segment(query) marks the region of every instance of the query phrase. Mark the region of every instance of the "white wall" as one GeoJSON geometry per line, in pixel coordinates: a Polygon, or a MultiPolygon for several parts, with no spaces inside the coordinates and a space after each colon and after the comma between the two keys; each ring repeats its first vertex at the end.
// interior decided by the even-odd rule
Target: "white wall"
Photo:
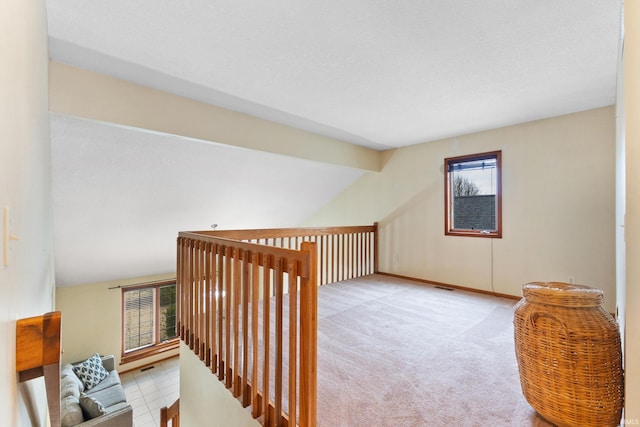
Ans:
{"type": "Polygon", "coordinates": [[[625,228],[626,250],[625,343],[625,418],[629,424],[640,424],[640,265],[637,261],[640,257],[640,169],[637,164],[640,160],[640,81],[638,77],[640,73],[640,1],[625,1],[624,6],[625,21],[624,60],[624,98],[626,165],[626,213],[625,228]]]}
{"type": "Polygon", "coordinates": [[[613,312],[615,308],[615,237],[613,232],[615,220],[615,113],[613,106],[599,109],[397,149],[385,152],[382,172],[368,173],[307,221],[307,225],[335,225],[380,223],[380,271],[517,296],[521,295],[521,286],[530,281],[567,281],[571,275],[580,283],[605,290],[606,309],[613,312]],[[444,158],[502,149],[503,187],[503,239],[444,236],[444,158]]]}
{"type": "Polygon", "coordinates": [[[624,347],[625,313],[626,304],[625,300],[626,286],[626,268],[625,264],[626,258],[625,249],[626,251],[624,231],[626,194],[625,181],[626,177],[625,138],[624,86],[623,37],[623,23],[621,22],[619,46],[618,49],[618,59],[616,101],[616,194],[615,202],[616,204],[615,221],[616,251],[616,314],[620,329],[623,348],[624,347]]]}
{"type": "Polygon", "coordinates": [[[204,363],[190,350],[188,346],[181,342],[180,353],[180,425],[186,427],[198,427],[202,426],[215,427],[256,427],[260,425],[240,403],[224,386],[204,363]]]}
{"type": "MultiPolygon", "coordinates": [[[[42,378],[18,385],[15,370],[15,319],[40,315],[53,309],[54,278],[53,271],[53,250],[48,103],[48,67],[47,34],[45,2],[41,0],[8,0],[0,2],[0,27],[3,33],[0,42],[0,130],[0,218],[4,207],[9,207],[11,213],[10,230],[21,239],[9,245],[8,266],[0,265],[0,376],[0,426],[46,426],[46,395],[42,378]]],[[[0,235],[5,237],[1,228],[0,235]]]]}
{"type": "Polygon", "coordinates": [[[97,352],[101,354],[113,354],[116,359],[116,369],[121,372],[133,369],[153,362],[157,360],[173,356],[179,353],[178,349],[165,352],[160,355],[147,358],[121,365],[122,339],[122,290],[116,287],[175,278],[174,274],[159,275],[67,287],[58,287],[56,293],[56,310],[60,310],[62,314],[62,363],[71,363],[85,359],[97,352]]]}

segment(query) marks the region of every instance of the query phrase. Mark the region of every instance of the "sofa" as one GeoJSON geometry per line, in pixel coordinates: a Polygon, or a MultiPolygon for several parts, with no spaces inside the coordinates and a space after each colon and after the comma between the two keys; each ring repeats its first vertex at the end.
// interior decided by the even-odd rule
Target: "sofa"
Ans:
{"type": "Polygon", "coordinates": [[[118,373],[115,369],[115,359],[113,355],[103,356],[96,354],[84,361],[72,364],[65,364],[61,369],[60,387],[61,407],[60,418],[62,427],[80,426],[129,427],[133,425],[133,411],[131,405],[127,403],[125,394],[118,373]]]}

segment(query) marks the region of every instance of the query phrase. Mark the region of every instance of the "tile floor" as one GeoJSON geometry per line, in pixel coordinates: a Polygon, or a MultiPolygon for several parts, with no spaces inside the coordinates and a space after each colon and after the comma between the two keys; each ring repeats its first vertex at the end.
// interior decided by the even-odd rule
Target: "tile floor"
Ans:
{"type": "Polygon", "coordinates": [[[133,419],[134,427],[160,427],[160,408],[170,405],[178,399],[179,395],[179,357],[173,358],[154,363],[152,368],[147,367],[127,372],[120,375],[127,399],[133,408],[133,419]]]}

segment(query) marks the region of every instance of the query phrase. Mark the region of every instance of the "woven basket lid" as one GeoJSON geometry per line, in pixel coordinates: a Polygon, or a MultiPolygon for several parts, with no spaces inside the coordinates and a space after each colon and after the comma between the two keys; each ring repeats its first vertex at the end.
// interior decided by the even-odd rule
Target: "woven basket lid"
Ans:
{"type": "Polygon", "coordinates": [[[594,307],[602,305],[604,301],[604,296],[603,291],[591,287],[560,282],[532,282],[523,285],[523,295],[528,302],[569,307],[594,307]]]}

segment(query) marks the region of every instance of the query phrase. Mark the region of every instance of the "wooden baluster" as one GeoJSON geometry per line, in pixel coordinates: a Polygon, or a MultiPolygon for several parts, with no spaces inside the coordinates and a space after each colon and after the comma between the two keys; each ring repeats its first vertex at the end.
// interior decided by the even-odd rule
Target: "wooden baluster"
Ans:
{"type": "Polygon", "coordinates": [[[185,344],[190,345],[190,293],[192,282],[191,257],[191,253],[192,239],[185,240],[184,255],[184,260],[185,260],[183,288],[184,296],[183,310],[184,328],[184,338],[185,344]]]}
{"type": "Polygon", "coordinates": [[[205,303],[204,310],[205,326],[204,337],[205,335],[203,352],[205,355],[205,364],[207,367],[211,366],[211,322],[212,300],[212,278],[211,276],[212,270],[211,266],[212,262],[211,257],[212,247],[212,243],[205,243],[205,303]]]}
{"type": "Polygon", "coordinates": [[[190,260],[189,267],[190,271],[189,286],[189,310],[188,333],[189,341],[188,343],[191,350],[193,350],[194,346],[194,309],[195,311],[194,302],[194,289],[196,277],[195,274],[195,252],[196,242],[192,240],[190,247],[189,256],[190,254],[190,260]]]}
{"type": "Polygon", "coordinates": [[[371,233],[367,233],[367,265],[366,263],[367,269],[367,275],[371,273],[372,264],[371,266],[371,233]]]}
{"type": "Polygon", "coordinates": [[[176,267],[176,325],[177,329],[176,329],[178,337],[182,338],[182,289],[181,291],[182,281],[183,268],[182,259],[182,238],[178,236],[177,240],[176,267]]]}
{"type": "Polygon", "coordinates": [[[344,246],[343,261],[344,269],[343,280],[347,280],[349,277],[349,236],[348,234],[344,234],[344,246]]]}
{"type": "Polygon", "coordinates": [[[186,343],[188,342],[187,333],[187,316],[188,310],[187,306],[188,284],[188,277],[189,273],[188,268],[188,239],[183,238],[181,244],[181,264],[182,268],[181,279],[180,293],[181,307],[180,312],[181,326],[180,335],[182,340],[186,343]]]}
{"type": "Polygon", "coordinates": [[[205,283],[205,276],[204,259],[205,249],[204,251],[205,242],[199,242],[198,247],[197,278],[198,276],[197,285],[197,299],[198,297],[197,306],[196,318],[197,326],[197,332],[196,347],[201,360],[205,360],[204,348],[203,343],[205,326],[204,323],[205,283]]]}
{"type": "Polygon", "coordinates": [[[225,257],[225,282],[226,304],[225,310],[226,314],[226,318],[224,319],[225,327],[225,350],[224,361],[226,384],[226,388],[231,388],[232,384],[231,349],[231,306],[234,304],[232,299],[234,295],[232,289],[232,253],[233,249],[231,247],[227,247],[225,257]]]}
{"type": "Polygon", "coordinates": [[[192,309],[192,314],[191,339],[194,352],[197,356],[199,354],[198,332],[199,323],[198,322],[199,286],[199,253],[200,241],[194,241],[193,262],[193,268],[192,309]]]}
{"type": "Polygon", "coordinates": [[[298,288],[297,263],[291,261],[288,263],[289,317],[289,382],[288,386],[289,402],[288,408],[289,412],[289,418],[292,426],[296,426],[297,416],[297,404],[296,400],[297,384],[297,322],[298,288]]]}
{"type": "Polygon", "coordinates": [[[363,233],[359,233],[360,261],[360,265],[359,267],[361,276],[366,274],[365,270],[364,269],[364,237],[363,233]]]}
{"type": "Polygon", "coordinates": [[[354,277],[353,267],[354,263],[354,259],[353,238],[353,234],[351,233],[347,235],[348,243],[348,249],[349,247],[347,260],[348,262],[348,277],[346,278],[350,279],[354,277]]]}
{"type": "Polygon", "coordinates": [[[183,264],[183,277],[181,289],[182,295],[182,311],[181,313],[182,323],[181,339],[188,345],[188,299],[189,277],[190,272],[189,269],[189,239],[185,239],[183,242],[182,254],[183,264]]]}
{"type": "Polygon", "coordinates": [[[332,268],[331,283],[338,281],[337,274],[335,274],[336,272],[337,259],[336,250],[336,235],[332,235],[331,237],[332,241],[332,268]]]}
{"type": "Polygon", "coordinates": [[[252,313],[251,317],[252,325],[252,357],[251,396],[252,414],[253,418],[258,418],[261,414],[261,407],[258,403],[259,367],[259,299],[260,275],[259,254],[255,251],[252,255],[252,313]]]}
{"type": "Polygon", "coordinates": [[[232,309],[233,323],[233,375],[232,380],[233,388],[232,392],[235,397],[240,396],[239,377],[239,314],[241,299],[241,276],[240,253],[239,249],[234,248],[233,253],[233,305],[232,309]]]}
{"type": "Polygon", "coordinates": [[[217,297],[216,303],[218,308],[217,311],[217,335],[218,339],[217,352],[217,372],[219,380],[224,380],[225,371],[224,358],[226,354],[224,350],[224,323],[223,315],[226,302],[226,294],[224,290],[225,264],[225,252],[226,250],[224,246],[218,246],[218,262],[217,297]]]}
{"type": "Polygon", "coordinates": [[[337,276],[336,281],[340,281],[344,278],[342,277],[343,273],[343,239],[344,235],[342,234],[336,234],[338,249],[337,256],[337,260],[338,272],[337,276]]]}
{"type": "Polygon", "coordinates": [[[217,354],[218,352],[216,347],[217,341],[217,299],[216,295],[217,281],[217,254],[218,248],[217,244],[212,244],[211,251],[211,288],[210,292],[211,306],[211,335],[210,339],[211,345],[211,368],[214,374],[217,370],[217,354]]]}
{"type": "Polygon", "coordinates": [[[181,329],[182,324],[181,317],[181,299],[182,291],[181,293],[182,271],[182,259],[181,250],[182,246],[181,242],[182,238],[178,236],[176,247],[176,330],[178,337],[182,338],[181,329]]]}
{"type": "Polygon", "coordinates": [[[242,351],[242,403],[244,408],[250,405],[250,399],[248,385],[249,376],[248,373],[249,351],[249,337],[250,333],[249,324],[249,314],[250,290],[251,292],[249,270],[251,253],[243,250],[242,257],[242,335],[243,340],[242,351]]]}
{"type": "Polygon", "coordinates": [[[276,295],[275,322],[276,345],[275,352],[275,400],[274,404],[275,426],[280,427],[282,415],[283,359],[282,355],[283,351],[283,259],[279,257],[276,261],[275,291],[276,295]]]}
{"type": "Polygon", "coordinates": [[[343,271],[341,280],[346,280],[348,277],[347,263],[348,257],[348,235],[346,234],[342,234],[341,236],[342,242],[343,240],[342,247],[342,260],[341,262],[343,267],[343,271]]]}
{"type": "Polygon", "coordinates": [[[344,263],[345,267],[344,268],[344,275],[343,280],[348,280],[350,277],[350,236],[348,233],[344,234],[345,245],[344,256],[344,263]]]}
{"type": "Polygon", "coordinates": [[[325,256],[326,269],[325,284],[331,283],[331,236],[329,235],[325,235],[326,242],[325,251],[326,251],[325,256]]]}
{"type": "Polygon", "coordinates": [[[362,274],[363,276],[367,274],[368,270],[367,269],[367,255],[368,257],[367,248],[367,241],[368,243],[367,233],[362,233],[362,274]]]}
{"type": "Polygon", "coordinates": [[[264,354],[262,370],[263,370],[263,403],[264,427],[271,427],[273,424],[273,419],[270,415],[269,405],[270,395],[270,318],[271,309],[270,304],[272,289],[271,283],[272,271],[272,256],[265,256],[263,259],[263,322],[263,338],[264,354]]]}
{"type": "Polygon", "coordinates": [[[378,250],[379,246],[379,226],[378,222],[374,222],[373,241],[373,273],[377,274],[379,271],[379,254],[378,250]]]}
{"type": "Polygon", "coordinates": [[[326,276],[325,269],[326,264],[325,261],[324,248],[324,244],[325,236],[319,236],[319,240],[318,244],[319,246],[318,257],[319,273],[320,271],[319,281],[319,285],[324,285],[326,276]]]}
{"type": "Polygon", "coordinates": [[[369,273],[367,269],[367,249],[368,233],[363,233],[363,259],[362,263],[363,273],[365,275],[369,273]]]}

